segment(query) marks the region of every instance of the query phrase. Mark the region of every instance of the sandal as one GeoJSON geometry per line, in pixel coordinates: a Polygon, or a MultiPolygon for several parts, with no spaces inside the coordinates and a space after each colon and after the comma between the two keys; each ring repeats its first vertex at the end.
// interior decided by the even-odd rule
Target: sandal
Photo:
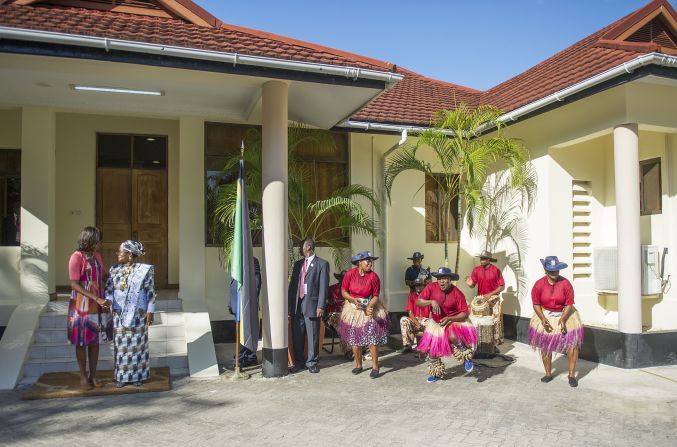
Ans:
{"type": "Polygon", "coordinates": [[[351,371],[353,375],[357,375],[364,371],[362,367],[356,367],[351,371]]]}
{"type": "Polygon", "coordinates": [[[370,373],[370,378],[374,379],[380,377],[380,374],[378,369],[372,369],[372,371],[370,373]]]}
{"type": "Polygon", "coordinates": [[[553,380],[553,376],[551,375],[545,375],[539,380],[544,383],[548,383],[552,381],[553,380]]]}

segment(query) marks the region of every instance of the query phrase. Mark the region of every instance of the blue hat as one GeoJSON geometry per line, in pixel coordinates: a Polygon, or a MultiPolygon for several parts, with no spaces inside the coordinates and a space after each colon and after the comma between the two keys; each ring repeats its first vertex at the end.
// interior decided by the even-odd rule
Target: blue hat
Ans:
{"type": "Polygon", "coordinates": [[[449,278],[453,281],[455,281],[459,279],[460,278],[458,274],[454,273],[450,268],[444,267],[440,267],[437,272],[435,272],[431,273],[432,276],[439,279],[445,277],[449,278]]]}
{"type": "Polygon", "coordinates": [[[360,261],[369,259],[374,260],[379,259],[378,257],[372,256],[371,252],[367,251],[362,251],[353,256],[351,259],[352,264],[357,265],[360,261]]]}
{"type": "Polygon", "coordinates": [[[540,259],[540,261],[546,271],[558,271],[567,268],[569,265],[563,262],[560,262],[557,256],[548,256],[544,259],[540,259]]]}

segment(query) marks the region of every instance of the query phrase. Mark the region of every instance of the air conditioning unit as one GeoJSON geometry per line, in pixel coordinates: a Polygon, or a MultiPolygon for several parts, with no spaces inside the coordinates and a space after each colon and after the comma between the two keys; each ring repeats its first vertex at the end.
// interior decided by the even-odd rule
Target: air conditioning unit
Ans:
{"type": "MultiPolygon", "coordinates": [[[[597,291],[609,291],[618,292],[617,277],[617,247],[595,247],[593,251],[593,260],[594,286],[597,291]]],[[[660,262],[660,253],[658,247],[654,246],[641,246],[641,291],[642,295],[653,295],[661,293],[660,262]]],[[[627,274],[633,274],[633,272],[627,272],[627,274]]]]}

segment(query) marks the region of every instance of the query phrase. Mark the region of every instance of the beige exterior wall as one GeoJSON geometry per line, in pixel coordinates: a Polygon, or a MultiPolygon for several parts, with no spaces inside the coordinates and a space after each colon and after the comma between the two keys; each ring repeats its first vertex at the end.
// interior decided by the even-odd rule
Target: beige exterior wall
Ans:
{"type": "MultiPolygon", "coordinates": [[[[612,128],[624,122],[638,122],[640,126],[640,159],[662,157],[663,213],[641,218],[642,243],[669,248],[665,274],[677,279],[677,265],[671,258],[677,251],[677,207],[675,170],[677,166],[677,111],[672,105],[677,103],[677,89],[659,84],[634,83],[606,91],[515,124],[505,129],[508,135],[523,139],[529,149],[539,176],[538,202],[529,220],[530,240],[524,255],[528,288],[519,290],[517,279],[503,261],[513,248],[504,246],[497,253],[507,281],[504,308],[506,313],[527,317],[531,315],[530,285],[543,274],[538,258],[555,253],[566,262],[571,262],[571,180],[586,180],[592,183],[593,245],[598,246],[616,245],[616,233],[612,128]]],[[[67,284],[67,262],[81,227],[95,223],[96,132],[165,134],[169,136],[169,283],[178,283],[179,257],[178,160],[179,120],[68,113],[56,113],[56,284],[67,284]],[[77,175],[78,187],[72,183],[77,175]]],[[[392,202],[386,205],[382,221],[384,232],[381,245],[367,236],[353,236],[351,251],[370,250],[380,257],[375,266],[383,282],[383,296],[392,312],[403,311],[407,293],[403,280],[404,269],[411,263],[406,259],[414,250],[425,253],[424,266],[435,268],[444,264],[442,243],[425,243],[423,175],[408,172],[397,179],[393,189],[392,202]]],[[[399,141],[399,135],[350,133],[350,180],[382,191],[384,155],[399,141]]],[[[205,272],[195,272],[204,275],[208,310],[211,321],[231,319],[227,307],[229,277],[220,264],[217,248],[204,247],[205,272]]],[[[598,295],[591,280],[574,282],[578,308],[587,324],[615,326],[617,319],[617,306],[614,295],[598,295]]],[[[677,329],[677,290],[670,289],[661,299],[643,299],[644,324],[652,329],[677,329]]],[[[0,109],[0,147],[21,147],[21,111],[0,109]]],[[[459,273],[463,278],[477,262],[474,256],[482,247],[464,232],[459,273]]],[[[453,268],[456,245],[449,243],[449,262],[453,268]]],[[[329,250],[319,248],[317,254],[331,261],[329,250]]],[[[473,291],[459,284],[468,298],[473,297],[473,291]]],[[[3,265],[14,262],[1,252],[3,265]]],[[[262,249],[256,247],[255,254],[263,261],[262,249]]],[[[203,182],[202,176],[183,181],[203,182]]],[[[3,304],[12,297],[0,296],[3,304]]],[[[429,162],[435,159],[424,151],[429,162]]]]}
{"type": "Polygon", "coordinates": [[[178,121],[135,117],[66,113],[57,113],[56,124],[56,158],[57,170],[56,225],[58,233],[56,245],[56,263],[57,285],[68,285],[68,260],[77,243],[77,239],[82,227],[96,224],[96,136],[97,132],[118,133],[155,134],[168,136],[168,283],[178,284],[178,121]]]}

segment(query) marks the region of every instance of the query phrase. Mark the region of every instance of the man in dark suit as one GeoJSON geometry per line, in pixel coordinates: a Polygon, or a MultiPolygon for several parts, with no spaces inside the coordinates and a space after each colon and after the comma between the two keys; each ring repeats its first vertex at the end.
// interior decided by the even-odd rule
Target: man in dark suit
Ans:
{"type": "Polygon", "coordinates": [[[303,243],[302,248],[303,258],[294,264],[288,291],[289,316],[291,316],[292,336],[294,348],[294,368],[292,372],[301,371],[305,342],[307,336],[308,350],[305,365],[311,373],[318,373],[319,335],[320,321],[324,313],[329,283],[329,265],[327,261],[320,258],[314,254],[315,242],[311,239],[306,239],[303,243]]]}

